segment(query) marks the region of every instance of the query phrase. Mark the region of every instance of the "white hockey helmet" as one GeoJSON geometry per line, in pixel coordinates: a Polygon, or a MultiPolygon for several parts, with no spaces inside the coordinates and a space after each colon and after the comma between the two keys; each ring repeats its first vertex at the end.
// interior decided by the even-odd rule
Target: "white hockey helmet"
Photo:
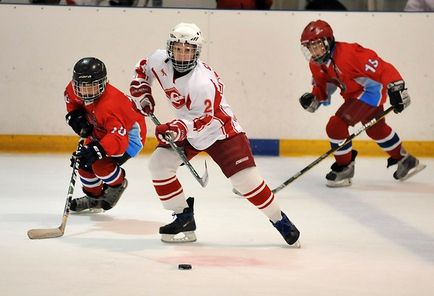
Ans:
{"type": "Polygon", "coordinates": [[[192,69],[196,66],[198,57],[199,57],[201,50],[203,41],[203,37],[201,32],[198,26],[192,23],[179,23],[174,27],[169,36],[167,43],[167,51],[172,63],[175,70],[181,73],[186,72],[192,69]],[[175,60],[173,49],[173,45],[176,43],[187,44],[193,45],[195,50],[194,54],[192,59],[187,61],[179,61],[175,60]]]}

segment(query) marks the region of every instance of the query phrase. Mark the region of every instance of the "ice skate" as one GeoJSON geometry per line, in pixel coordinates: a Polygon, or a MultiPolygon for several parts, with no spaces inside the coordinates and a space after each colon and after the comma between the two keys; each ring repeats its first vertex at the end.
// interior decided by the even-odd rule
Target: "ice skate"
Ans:
{"type": "Polygon", "coordinates": [[[288,244],[297,248],[301,247],[299,240],[300,233],[298,229],[296,227],[288,218],[285,213],[281,212],[282,217],[283,218],[275,223],[271,221],[270,221],[272,224],[279,232],[288,244]]]}
{"type": "Polygon", "coordinates": [[[402,181],[406,180],[422,170],[427,166],[423,164],[420,164],[419,160],[413,156],[409,154],[406,154],[402,159],[398,161],[392,158],[389,158],[387,167],[397,164],[398,166],[396,171],[394,172],[393,177],[397,180],[402,181]]]}
{"type": "Polygon", "coordinates": [[[108,210],[114,207],[117,203],[120,198],[127,187],[129,182],[125,178],[121,185],[114,187],[110,187],[108,186],[104,191],[104,193],[102,199],[103,199],[101,207],[105,210],[108,210]]]}
{"type": "Polygon", "coordinates": [[[115,206],[128,184],[127,179],[125,179],[121,185],[114,187],[110,187],[106,185],[103,191],[103,195],[99,197],[94,197],[87,193],[82,197],[71,200],[70,210],[77,213],[85,211],[96,213],[109,210],[115,206]]]}
{"type": "Polygon", "coordinates": [[[70,210],[77,213],[85,211],[90,212],[96,213],[104,211],[103,210],[102,205],[103,199],[102,201],[102,197],[97,198],[89,196],[90,195],[85,195],[85,196],[78,198],[72,200],[70,206],[70,210]]]}
{"type": "Polygon", "coordinates": [[[190,196],[187,200],[188,208],[185,208],[182,213],[174,214],[175,220],[171,223],[164,226],[160,227],[159,232],[162,236],[161,237],[161,241],[169,243],[192,242],[196,241],[196,236],[194,230],[196,230],[196,226],[194,218],[194,212],[193,210],[194,198],[190,196]]]}
{"type": "Polygon", "coordinates": [[[344,187],[352,185],[352,178],[354,177],[355,167],[355,159],[357,155],[357,151],[353,149],[352,154],[352,161],[348,165],[344,166],[339,165],[335,162],[331,167],[332,170],[326,175],[326,186],[331,187],[344,187]]]}

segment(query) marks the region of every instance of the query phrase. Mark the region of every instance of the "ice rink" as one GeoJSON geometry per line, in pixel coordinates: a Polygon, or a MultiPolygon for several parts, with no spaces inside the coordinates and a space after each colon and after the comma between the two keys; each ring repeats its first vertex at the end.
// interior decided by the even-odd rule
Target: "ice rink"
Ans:
{"type": "MultiPolygon", "coordinates": [[[[392,176],[393,171],[386,169],[386,158],[357,158],[354,185],[349,188],[329,189],[324,184],[324,177],[333,161],[331,157],[325,160],[277,194],[281,207],[301,231],[301,249],[288,247],[264,215],[247,202],[232,193],[230,184],[211,159],[201,156],[191,162],[199,173],[203,172],[203,162],[207,158],[209,173],[209,185],[203,190],[186,168],[179,168],[179,177],[187,194],[195,197],[195,211],[198,242],[183,244],[165,244],[160,241],[158,227],[171,221],[171,213],[163,209],[154,191],[147,168],[148,156],[142,156],[125,164],[129,186],[115,208],[105,213],[70,215],[64,237],[44,240],[29,240],[25,232],[32,228],[49,228],[60,226],[70,175],[69,156],[64,154],[48,155],[0,154],[0,234],[0,295],[8,296],[67,295],[81,296],[140,295],[261,295],[370,296],[391,295],[434,296],[434,159],[422,159],[428,168],[405,182],[396,182],[392,176]],[[193,266],[192,270],[177,270],[179,263],[187,263],[193,266]]],[[[258,168],[273,189],[312,161],[314,157],[294,158],[256,157],[258,168]]],[[[82,194],[79,181],[74,196],[82,194]]]]}

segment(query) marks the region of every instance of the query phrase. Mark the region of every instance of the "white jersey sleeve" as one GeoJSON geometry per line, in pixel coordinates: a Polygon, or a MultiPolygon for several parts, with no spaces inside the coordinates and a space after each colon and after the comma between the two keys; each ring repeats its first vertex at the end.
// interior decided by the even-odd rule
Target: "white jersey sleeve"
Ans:
{"type": "Polygon", "coordinates": [[[217,73],[201,61],[197,60],[197,66],[187,74],[174,80],[174,73],[172,64],[165,50],[158,50],[146,59],[144,59],[136,65],[136,78],[142,79],[151,85],[156,79],[164,91],[171,105],[174,109],[177,119],[183,121],[187,128],[187,139],[192,146],[199,150],[203,150],[212,145],[215,141],[225,139],[237,134],[243,132],[223,94],[224,87],[217,73]]]}

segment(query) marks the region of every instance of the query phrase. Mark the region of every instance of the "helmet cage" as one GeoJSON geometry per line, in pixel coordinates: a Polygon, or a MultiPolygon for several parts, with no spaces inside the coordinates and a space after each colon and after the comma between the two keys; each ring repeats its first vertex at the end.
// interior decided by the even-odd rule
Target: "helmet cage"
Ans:
{"type": "Polygon", "coordinates": [[[326,64],[331,57],[331,53],[332,47],[333,42],[329,42],[328,38],[317,38],[317,39],[306,41],[301,43],[301,49],[303,54],[308,61],[313,61],[319,64],[326,64]]]}
{"type": "Polygon", "coordinates": [[[187,72],[188,71],[192,69],[197,65],[197,61],[200,55],[201,49],[201,45],[191,44],[187,42],[182,43],[175,41],[168,40],[167,45],[167,52],[172,62],[172,64],[175,70],[181,73],[187,72]],[[190,60],[184,61],[176,60],[174,55],[173,46],[176,44],[187,44],[192,45],[194,49],[193,58],[190,60]]]}
{"type": "Polygon", "coordinates": [[[105,76],[102,78],[95,80],[90,80],[88,75],[82,75],[77,78],[77,80],[74,76],[73,83],[73,90],[75,95],[86,102],[90,103],[94,101],[100,97],[104,92],[106,87],[107,81],[107,77],[105,76]]]}
{"type": "Polygon", "coordinates": [[[167,51],[168,55],[172,62],[173,68],[177,71],[181,73],[187,72],[195,67],[200,54],[203,42],[203,37],[201,32],[198,26],[192,23],[178,23],[173,29],[169,36],[167,43],[167,51]],[[192,59],[187,61],[181,61],[175,59],[175,53],[173,49],[175,44],[178,45],[190,45],[196,50],[192,55],[192,59]]]}

